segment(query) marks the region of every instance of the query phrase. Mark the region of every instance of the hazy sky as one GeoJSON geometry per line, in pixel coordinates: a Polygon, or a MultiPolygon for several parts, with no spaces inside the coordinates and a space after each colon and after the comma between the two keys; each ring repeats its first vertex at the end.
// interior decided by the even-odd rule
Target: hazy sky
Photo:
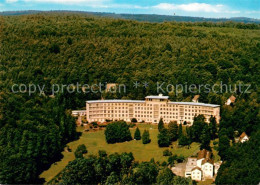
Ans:
{"type": "Polygon", "coordinates": [[[0,0],[0,11],[19,10],[74,10],[89,11],[104,12],[127,13],[131,13],[158,14],[171,15],[175,14],[176,15],[195,16],[208,17],[245,17],[260,18],[260,0],[0,0]]]}

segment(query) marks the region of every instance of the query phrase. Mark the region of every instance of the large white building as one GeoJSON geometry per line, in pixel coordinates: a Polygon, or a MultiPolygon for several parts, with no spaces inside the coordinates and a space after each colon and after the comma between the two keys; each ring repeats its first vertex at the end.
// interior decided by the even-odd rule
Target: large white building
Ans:
{"type": "Polygon", "coordinates": [[[190,102],[171,102],[168,97],[168,96],[159,95],[157,96],[149,96],[145,97],[145,100],[95,100],[86,102],[86,116],[88,121],[91,122],[95,121],[100,122],[104,122],[107,120],[123,120],[129,122],[132,118],[136,118],[138,122],[158,123],[161,117],[165,123],[169,123],[171,121],[176,121],[179,123],[183,123],[185,120],[188,124],[192,124],[194,116],[201,114],[205,116],[207,123],[211,117],[209,116],[214,116],[218,124],[220,117],[220,105],[209,104],[190,102]]]}

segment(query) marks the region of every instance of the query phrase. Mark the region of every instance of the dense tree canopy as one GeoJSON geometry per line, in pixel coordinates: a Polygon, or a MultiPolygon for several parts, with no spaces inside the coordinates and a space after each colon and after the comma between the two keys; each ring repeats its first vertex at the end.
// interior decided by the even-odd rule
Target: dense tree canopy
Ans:
{"type": "MultiPolygon", "coordinates": [[[[219,85],[226,83],[233,86],[238,83],[245,84],[250,84],[250,93],[242,93],[238,88],[232,92],[205,92],[196,88],[195,92],[159,92],[170,96],[170,100],[181,101],[190,99],[195,93],[200,95],[200,101],[222,105],[231,94],[236,94],[237,100],[233,106],[221,106],[221,114],[220,131],[226,128],[226,133],[220,137],[219,149],[225,156],[227,141],[233,137],[234,131],[245,132],[252,136],[259,128],[259,86],[260,82],[259,65],[259,52],[260,44],[259,25],[226,23],[217,24],[209,23],[187,23],[165,22],[160,24],[94,17],[86,15],[61,13],[16,16],[0,16],[0,23],[0,126],[0,183],[38,183],[38,175],[54,161],[59,160],[59,155],[66,143],[76,138],[75,120],[70,115],[70,109],[80,109],[86,105],[84,101],[103,98],[143,99],[146,95],[158,94],[156,82],[165,83],[164,89],[167,84],[208,84],[212,86],[219,85]],[[92,93],[70,92],[77,83],[91,85],[99,83],[111,82],[126,85],[126,91],[113,93],[105,92],[92,93]],[[44,86],[44,93],[40,93],[38,88],[36,93],[30,94],[28,89],[15,93],[11,93],[12,89],[18,92],[20,84],[34,84],[39,87],[44,86]],[[149,88],[133,88],[133,82],[148,82],[149,88]],[[65,85],[74,84],[69,88],[61,89],[56,93],[57,87],[61,88],[61,84],[65,85]]],[[[195,141],[201,142],[204,121],[203,117],[197,117],[187,135],[195,141]]],[[[228,158],[226,153],[227,162],[220,170],[220,174],[231,172],[230,178],[240,174],[244,175],[246,170],[236,174],[237,164],[235,158],[228,158]]],[[[101,158],[95,175],[103,181],[106,176],[110,184],[118,181],[117,173],[111,173],[102,178],[104,163],[101,158]]],[[[68,167],[73,172],[74,166],[81,166],[87,173],[85,177],[91,176],[92,172],[84,164],[94,165],[92,160],[78,159],[68,167]]],[[[246,154],[246,149],[252,149],[246,145],[244,150],[242,146],[235,146],[241,148],[241,155],[248,159],[243,165],[248,165],[252,157],[246,154]]],[[[209,128],[211,137],[214,138],[215,127],[213,121],[209,128]]],[[[120,141],[131,139],[128,130],[123,128],[126,138],[120,141]]],[[[251,182],[257,182],[254,177],[252,181],[245,179],[249,181],[238,181],[238,183],[251,182]]],[[[69,184],[73,182],[72,176],[67,178],[69,184]]],[[[226,183],[222,179],[218,179],[219,184],[226,183]]],[[[252,146],[256,146],[256,140],[252,140],[252,146]]],[[[124,182],[130,181],[127,176],[124,182]]],[[[75,178],[79,178],[79,174],[75,174],[75,178]]],[[[139,168],[146,168],[146,164],[139,168]]],[[[259,156],[258,150],[255,156],[259,156]]]]}
{"type": "Polygon", "coordinates": [[[132,140],[132,137],[130,132],[129,127],[126,122],[122,121],[119,121],[111,123],[106,127],[105,134],[105,135],[107,143],[110,143],[123,142],[132,140]]]}

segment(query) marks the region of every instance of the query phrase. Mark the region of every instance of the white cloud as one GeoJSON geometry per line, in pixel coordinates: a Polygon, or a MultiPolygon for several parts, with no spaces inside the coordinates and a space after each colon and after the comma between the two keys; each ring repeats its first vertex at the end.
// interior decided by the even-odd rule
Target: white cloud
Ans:
{"type": "Polygon", "coordinates": [[[18,2],[18,0],[6,0],[6,3],[13,3],[18,2]]]}
{"type": "Polygon", "coordinates": [[[198,3],[180,4],[173,4],[165,3],[161,3],[152,7],[156,9],[167,10],[180,10],[188,12],[209,12],[218,13],[223,11],[224,7],[224,5],[220,4],[214,5],[203,3],[198,3]]]}
{"type": "Polygon", "coordinates": [[[249,14],[260,14],[260,11],[247,11],[244,13],[249,14]]]}

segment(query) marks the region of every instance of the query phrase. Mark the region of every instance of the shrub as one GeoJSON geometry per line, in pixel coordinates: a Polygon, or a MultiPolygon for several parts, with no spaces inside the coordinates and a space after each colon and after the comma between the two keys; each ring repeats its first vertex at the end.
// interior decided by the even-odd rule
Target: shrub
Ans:
{"type": "Polygon", "coordinates": [[[90,124],[92,124],[95,129],[98,125],[97,122],[93,122],[90,124]]]}
{"type": "Polygon", "coordinates": [[[49,50],[50,50],[51,53],[56,53],[54,54],[60,53],[60,49],[59,45],[55,44],[52,44],[49,50]]]}
{"type": "Polygon", "coordinates": [[[103,157],[102,158],[107,156],[107,154],[105,150],[100,150],[98,151],[99,157],[103,157]]]}
{"type": "Polygon", "coordinates": [[[172,152],[168,149],[167,149],[163,151],[163,156],[171,156],[172,154],[172,152]]]}
{"type": "Polygon", "coordinates": [[[137,119],[136,118],[132,118],[131,121],[133,123],[137,123],[137,119]]]}
{"type": "Polygon", "coordinates": [[[72,43],[72,39],[70,37],[67,39],[67,42],[70,46],[72,43]]]}
{"type": "Polygon", "coordinates": [[[84,154],[88,152],[86,147],[83,143],[82,145],[79,145],[74,153],[76,159],[77,158],[83,158],[83,154],[84,154]]]}
{"type": "Polygon", "coordinates": [[[130,123],[129,126],[131,128],[135,127],[137,125],[134,123],[130,123]]]}
{"type": "Polygon", "coordinates": [[[183,155],[179,155],[181,156],[177,156],[176,161],[179,163],[183,162],[185,159],[183,155]]]}
{"type": "Polygon", "coordinates": [[[167,162],[165,161],[164,160],[161,164],[161,166],[167,166],[167,162]]]}
{"type": "Polygon", "coordinates": [[[172,166],[174,165],[174,161],[176,160],[177,156],[175,155],[173,156],[169,156],[168,160],[168,164],[172,166]]]}
{"type": "Polygon", "coordinates": [[[105,132],[105,135],[107,143],[110,143],[123,142],[132,140],[132,137],[130,132],[129,127],[126,123],[127,122],[121,121],[117,121],[119,122],[114,122],[107,125],[105,132]]]}

